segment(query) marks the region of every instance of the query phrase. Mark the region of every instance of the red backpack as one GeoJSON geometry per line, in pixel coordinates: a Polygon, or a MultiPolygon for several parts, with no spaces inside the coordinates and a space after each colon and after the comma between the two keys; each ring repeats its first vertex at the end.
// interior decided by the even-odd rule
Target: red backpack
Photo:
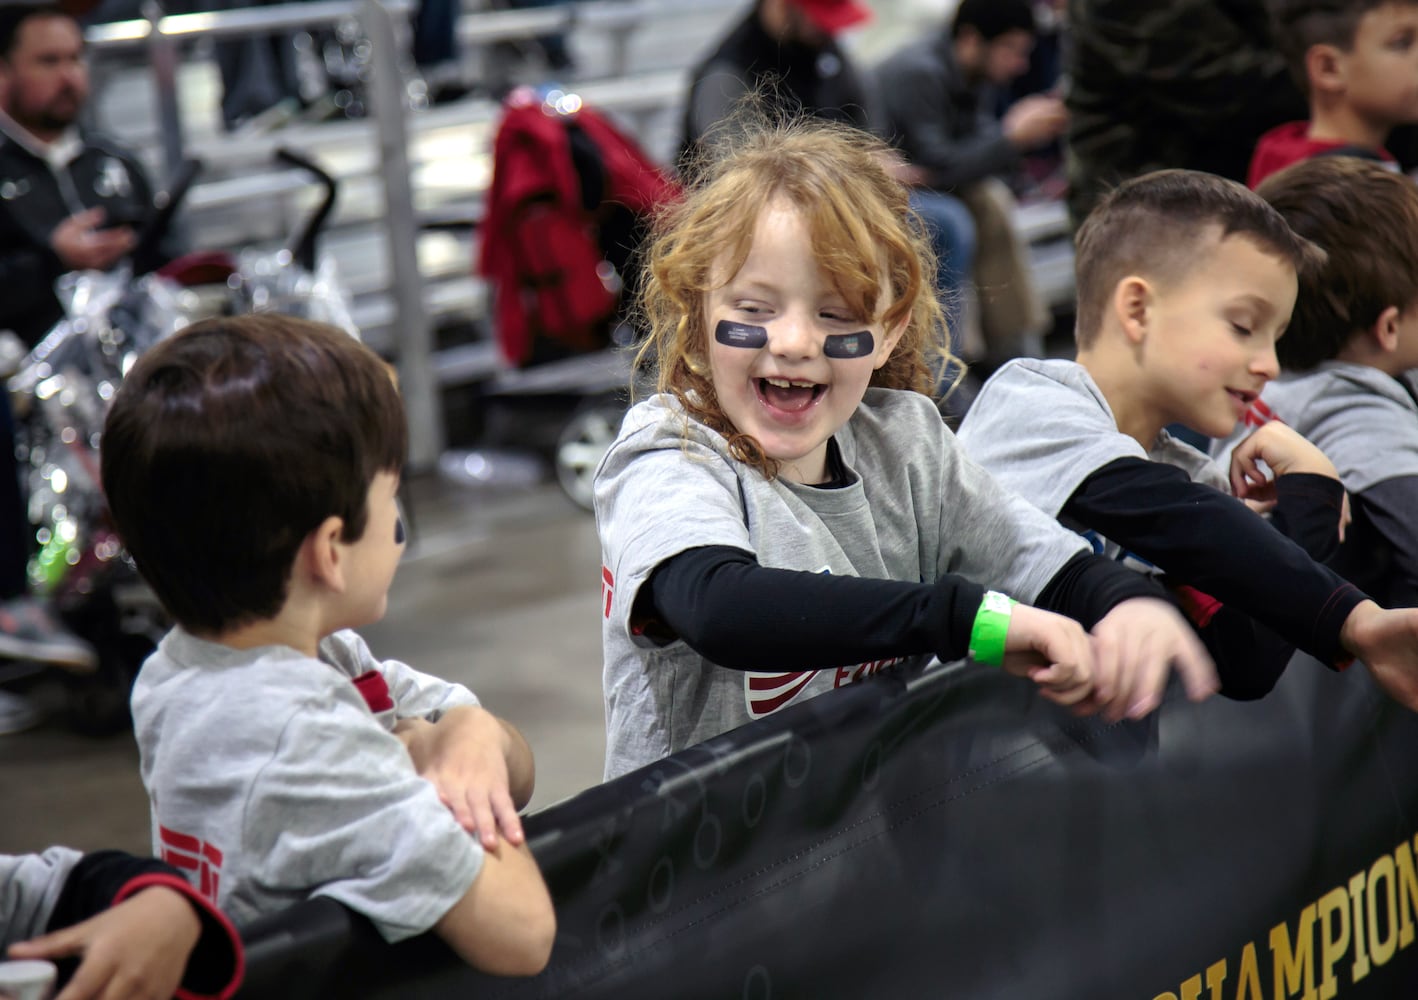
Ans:
{"type": "Polygon", "coordinates": [[[680,196],[679,187],[634,142],[598,113],[580,105],[579,99],[553,91],[546,101],[522,87],[508,98],[494,143],[493,171],[477,271],[488,280],[493,296],[496,335],[505,360],[519,367],[550,356],[595,350],[607,344],[633,250],[630,220],[646,221],[658,206],[680,196]]]}

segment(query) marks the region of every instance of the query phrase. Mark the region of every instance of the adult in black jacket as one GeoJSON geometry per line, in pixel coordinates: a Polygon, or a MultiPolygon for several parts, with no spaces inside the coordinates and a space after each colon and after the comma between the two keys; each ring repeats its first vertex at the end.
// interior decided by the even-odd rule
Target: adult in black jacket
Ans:
{"type": "Polygon", "coordinates": [[[41,338],[63,314],[53,284],[64,272],[86,269],[106,270],[118,264],[135,246],[134,222],[143,217],[152,202],[151,188],[137,161],[112,143],[79,130],[77,122],[88,96],[88,75],[79,23],[55,5],[0,6],[0,196],[0,282],[6,293],[0,300],[0,329],[11,329],[30,347],[41,338]]]}
{"type": "MultiPolygon", "coordinates": [[[[45,4],[0,5],[0,290],[0,330],[10,329],[30,348],[63,316],[54,288],[57,277],[71,270],[112,268],[135,248],[134,225],[152,205],[151,189],[137,162],[114,146],[80,131],[77,122],[89,93],[82,34],[75,19],[59,7],[45,4]]],[[[0,655],[86,669],[97,661],[91,646],[67,632],[44,606],[27,596],[28,527],[14,463],[13,426],[7,395],[0,393],[0,655]]],[[[31,707],[0,690],[0,732],[22,728],[36,720],[31,707]]]]}

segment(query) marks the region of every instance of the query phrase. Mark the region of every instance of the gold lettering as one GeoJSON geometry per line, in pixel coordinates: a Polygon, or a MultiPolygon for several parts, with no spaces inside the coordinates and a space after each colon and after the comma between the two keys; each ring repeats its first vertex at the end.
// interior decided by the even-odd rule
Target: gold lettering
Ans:
{"type": "Polygon", "coordinates": [[[1235,1000],[1246,1000],[1250,998],[1257,1000],[1264,1000],[1260,985],[1257,957],[1254,942],[1248,942],[1244,948],[1238,973],[1238,988],[1235,1000]]]}
{"type": "Polygon", "coordinates": [[[1368,877],[1367,910],[1369,941],[1369,948],[1374,964],[1382,966],[1392,958],[1397,948],[1398,934],[1396,910],[1397,906],[1395,880],[1395,868],[1392,856],[1384,855],[1371,866],[1368,877]],[[1381,880],[1384,884],[1383,900],[1386,905],[1385,938],[1379,938],[1377,905],[1379,901],[1379,884],[1381,880]]]}
{"type": "Polygon", "coordinates": [[[1191,977],[1181,984],[1181,1000],[1201,1000],[1202,980],[1201,975],[1198,974],[1191,977]]]}
{"type": "Polygon", "coordinates": [[[1221,990],[1224,985],[1227,973],[1227,962],[1223,958],[1206,969],[1206,981],[1211,995],[1210,1000],[1223,1000],[1221,990]]]}
{"type": "Polygon", "coordinates": [[[1353,921],[1352,937],[1355,950],[1355,959],[1351,971],[1352,981],[1356,984],[1368,975],[1371,967],[1366,949],[1367,941],[1363,916],[1363,900],[1366,878],[1365,872],[1359,872],[1349,880],[1348,889],[1351,900],[1353,921]]]}
{"type": "Polygon", "coordinates": [[[1318,1000],[1332,1000],[1338,988],[1335,966],[1348,950],[1350,939],[1349,900],[1344,887],[1340,886],[1333,889],[1319,899],[1318,907],[1321,929],[1320,943],[1321,951],[1321,981],[1318,1000]]]}
{"type": "Polygon", "coordinates": [[[1295,938],[1295,946],[1292,952],[1287,923],[1283,922],[1272,928],[1269,938],[1274,964],[1274,996],[1277,1000],[1294,995],[1303,988],[1302,1000],[1314,1000],[1314,966],[1312,945],[1316,908],[1313,902],[1302,911],[1295,938]]]}
{"type": "Polygon", "coordinates": [[[1399,948],[1407,948],[1413,943],[1415,936],[1413,912],[1418,906],[1418,872],[1415,872],[1413,854],[1409,844],[1406,840],[1399,845],[1394,854],[1398,877],[1397,893],[1399,929],[1399,948]]]}
{"type": "Polygon", "coordinates": [[[1155,1000],[1178,1000],[1177,994],[1170,992],[1163,992],[1152,999],[1155,1000]]]}

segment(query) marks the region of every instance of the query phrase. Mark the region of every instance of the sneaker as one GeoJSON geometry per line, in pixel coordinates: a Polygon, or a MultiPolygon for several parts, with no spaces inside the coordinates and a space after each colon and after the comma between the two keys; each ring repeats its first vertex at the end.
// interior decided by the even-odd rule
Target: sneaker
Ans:
{"type": "Polygon", "coordinates": [[[29,660],[86,672],[96,669],[98,662],[97,652],[92,645],[67,630],[41,602],[26,594],[0,604],[0,657],[29,660]]]}
{"type": "Polygon", "coordinates": [[[28,699],[0,690],[0,735],[22,732],[35,727],[43,720],[43,715],[35,705],[28,699]]]}

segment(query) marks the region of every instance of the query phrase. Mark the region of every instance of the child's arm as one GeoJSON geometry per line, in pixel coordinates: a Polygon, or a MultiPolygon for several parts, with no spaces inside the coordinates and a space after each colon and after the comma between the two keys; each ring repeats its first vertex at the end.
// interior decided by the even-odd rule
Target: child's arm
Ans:
{"type": "MultiPolygon", "coordinates": [[[[776,669],[815,669],[906,655],[932,654],[946,661],[964,658],[985,588],[962,577],[948,573],[929,585],[761,567],[750,553],[724,546],[709,546],[680,553],[656,567],[637,597],[631,625],[661,642],[680,638],[703,657],[729,669],[754,670],[771,661],[776,669]]],[[[1020,615],[1021,604],[1010,622],[1006,650],[1026,655],[1006,659],[1006,670],[1034,679],[1053,700],[1072,705],[1087,697],[1091,704],[1107,704],[1117,696],[1108,685],[1099,701],[1092,674],[1092,652],[1078,644],[1084,632],[1076,622],[1034,607],[1020,615]]],[[[1071,560],[1039,598],[1042,607],[1073,601],[1096,607],[1092,620],[1104,618],[1112,608],[1132,597],[1153,597],[1160,592],[1146,579],[1085,555],[1071,560]],[[1100,569],[1107,585],[1096,585],[1100,569]]]]}
{"type": "Polygon", "coordinates": [[[394,942],[432,930],[443,936],[459,955],[485,971],[501,974],[532,974],[546,964],[555,930],[555,916],[547,889],[527,847],[499,840],[490,852],[459,825],[430,782],[416,774],[405,746],[369,718],[357,692],[335,686],[330,702],[309,702],[284,725],[280,744],[248,794],[239,832],[240,851],[247,867],[224,878],[241,877],[256,886],[280,886],[286,895],[325,895],[368,917],[387,941],[394,942]]]}
{"type": "Polygon", "coordinates": [[[1284,423],[1273,420],[1246,437],[1233,450],[1230,463],[1230,481],[1233,494],[1255,509],[1271,512],[1271,525],[1301,546],[1315,561],[1326,562],[1335,555],[1349,519],[1347,498],[1334,465],[1320,449],[1284,423]],[[1273,473],[1267,477],[1261,462],[1273,473]]]}
{"type": "Polygon", "coordinates": [[[242,942],[231,924],[193,890],[177,870],[155,859],[137,858],[113,850],[84,855],[68,874],[47,924],[50,933],[12,946],[8,954],[14,959],[56,959],[81,955],[80,965],[57,1000],[79,1000],[90,997],[171,997],[181,984],[187,997],[232,997],[243,975],[242,942]]]}
{"type": "Polygon", "coordinates": [[[1367,519],[1388,546],[1392,559],[1387,576],[1386,600],[1394,606],[1409,607],[1418,606],[1418,515],[1418,476],[1401,476],[1377,483],[1356,496],[1356,501],[1367,519]]]}
{"type": "Polygon", "coordinates": [[[552,902],[536,863],[526,845],[503,844],[485,854],[481,871],[465,895],[435,924],[434,931],[468,964],[495,975],[524,976],[538,974],[549,960],[555,936],[556,923],[552,902]]]}
{"type": "Polygon", "coordinates": [[[1238,608],[1319,660],[1341,668],[1357,657],[1369,668],[1377,682],[1400,703],[1418,711],[1418,608],[1386,610],[1369,600],[1362,592],[1307,556],[1300,548],[1254,517],[1244,505],[1208,487],[1191,482],[1181,470],[1137,459],[1118,459],[1090,477],[1068,502],[1065,512],[1153,562],[1175,578],[1238,608]]]}
{"type": "Polygon", "coordinates": [[[1339,633],[1347,617],[1366,597],[1251,512],[1243,503],[1209,486],[1193,482],[1177,467],[1137,458],[1119,458],[1090,475],[1065,503],[1061,515],[1101,534],[1160,568],[1174,585],[1188,585],[1247,614],[1323,662],[1335,664],[1348,658],[1339,633]]]}
{"type": "Polygon", "coordinates": [[[499,830],[514,846],[523,842],[523,831],[517,811],[531,799],[535,774],[534,758],[526,741],[515,727],[478,706],[464,706],[448,709],[435,724],[419,719],[401,720],[394,731],[407,748],[418,773],[433,783],[441,798],[464,828],[479,835],[487,851],[496,848],[499,830]]]}

